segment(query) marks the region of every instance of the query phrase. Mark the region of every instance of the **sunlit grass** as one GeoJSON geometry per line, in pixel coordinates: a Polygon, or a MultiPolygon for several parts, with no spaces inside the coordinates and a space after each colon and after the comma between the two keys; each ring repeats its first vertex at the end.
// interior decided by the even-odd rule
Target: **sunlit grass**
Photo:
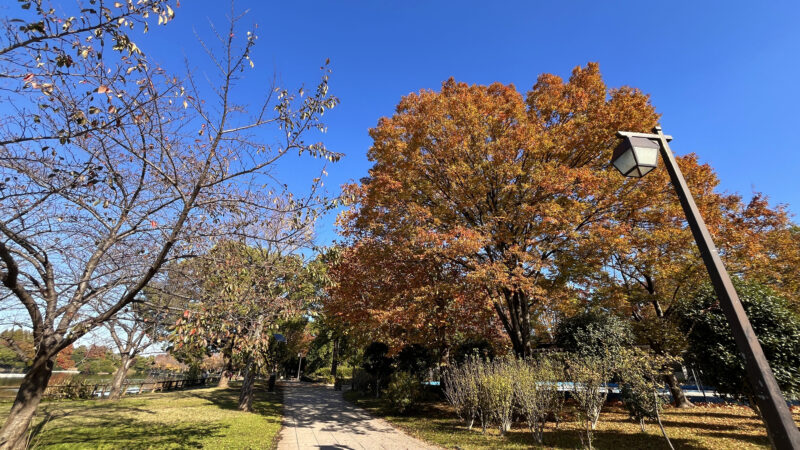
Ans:
{"type": "MultiPolygon", "coordinates": [[[[427,403],[407,415],[397,415],[386,409],[383,402],[370,397],[363,397],[351,392],[346,392],[345,397],[368,410],[375,415],[382,417],[415,437],[446,448],[473,449],[511,449],[538,448],[527,428],[518,423],[506,436],[501,436],[496,429],[487,430],[487,435],[482,434],[478,422],[472,431],[466,429],[448,406],[442,403],[427,403]]],[[[700,406],[690,409],[666,408],[661,420],[675,448],[743,449],[769,448],[769,443],[763,424],[750,408],[739,406],[700,406]]],[[[630,420],[624,408],[619,405],[605,406],[594,437],[594,447],[601,449],[659,449],[668,447],[657,424],[648,424],[643,434],[638,424],[630,420]]],[[[582,448],[578,422],[566,413],[564,420],[557,428],[549,423],[544,437],[544,448],[582,448]]],[[[800,422],[800,414],[795,412],[795,420],[800,422]]]]}
{"type": "MultiPolygon", "coordinates": [[[[253,413],[245,413],[237,410],[238,389],[213,389],[211,388],[128,397],[116,402],[100,400],[43,402],[40,407],[35,421],[32,447],[62,449],[84,448],[101,449],[162,448],[267,449],[272,448],[281,426],[281,397],[279,393],[267,393],[261,388],[257,392],[253,413]]],[[[0,403],[0,420],[4,420],[11,403],[0,403]]]]}

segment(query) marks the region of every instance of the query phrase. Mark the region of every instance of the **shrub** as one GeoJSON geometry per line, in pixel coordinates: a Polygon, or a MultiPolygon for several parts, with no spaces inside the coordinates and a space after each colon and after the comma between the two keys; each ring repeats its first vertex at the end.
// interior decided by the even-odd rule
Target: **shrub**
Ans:
{"type": "MultiPolygon", "coordinates": [[[[688,333],[689,347],[687,360],[702,371],[705,381],[715,386],[717,391],[741,399],[746,398],[752,400],[753,391],[746,375],[744,361],[737,349],[732,332],[714,291],[710,285],[705,285],[693,297],[683,302],[678,310],[682,329],[688,333]]],[[[759,284],[733,279],[736,290],[781,390],[788,395],[800,395],[800,317],[791,310],[786,299],[777,295],[769,288],[759,284]]]]}
{"type": "Polygon", "coordinates": [[[621,382],[621,398],[632,419],[639,422],[642,432],[645,432],[645,420],[649,419],[657,421],[664,437],[672,448],[660,419],[661,410],[667,400],[658,393],[664,373],[674,362],[674,358],[654,355],[636,348],[625,349],[620,353],[616,370],[621,382]]]}
{"type": "Polygon", "coordinates": [[[365,371],[361,369],[354,369],[352,379],[352,390],[364,393],[368,391],[372,383],[372,377],[365,371]]]}
{"type": "Polygon", "coordinates": [[[422,393],[419,380],[413,375],[407,372],[401,371],[393,374],[384,394],[388,402],[393,409],[399,413],[404,414],[412,407],[417,405],[421,399],[422,393]]]}
{"type": "Polygon", "coordinates": [[[94,391],[95,384],[83,379],[66,374],[56,374],[59,375],[65,375],[62,379],[62,376],[51,381],[45,395],[49,398],[58,399],[91,399],[94,391]]]}
{"type": "Polygon", "coordinates": [[[572,355],[567,358],[566,367],[566,373],[573,386],[571,393],[577,404],[577,415],[584,431],[581,435],[581,440],[588,448],[592,448],[593,431],[596,427],[603,406],[609,394],[604,387],[609,381],[612,375],[612,365],[610,356],[578,355],[572,355]]]}
{"type": "Polygon", "coordinates": [[[492,344],[485,340],[470,340],[457,346],[452,355],[452,361],[459,365],[464,363],[471,359],[477,358],[481,360],[494,360],[495,354],[492,344]]]}
{"type": "Polygon", "coordinates": [[[389,348],[386,344],[378,342],[374,342],[365,349],[362,366],[365,371],[371,375],[374,382],[374,391],[377,398],[380,394],[380,388],[382,381],[386,380],[393,373],[393,360],[387,356],[389,348]]]}
{"type": "Polygon", "coordinates": [[[502,434],[509,430],[512,422],[512,415],[514,408],[514,388],[512,378],[515,365],[513,360],[506,358],[502,358],[491,362],[487,362],[479,380],[481,404],[481,408],[488,413],[488,418],[497,426],[502,434]]]}
{"type": "Polygon", "coordinates": [[[608,352],[614,355],[623,348],[630,346],[634,340],[629,323],[614,315],[599,310],[590,310],[561,321],[556,327],[555,336],[555,344],[565,351],[582,355],[590,355],[602,357],[608,352]]]}
{"type": "Polygon", "coordinates": [[[480,406],[478,378],[478,366],[482,362],[476,358],[469,358],[462,364],[454,367],[449,370],[445,379],[444,388],[445,396],[450,404],[453,405],[460,419],[464,421],[468,429],[472,429],[475,419],[478,415],[480,406]]]}
{"type": "Polygon", "coordinates": [[[397,364],[397,370],[407,372],[417,377],[421,381],[425,379],[430,369],[434,367],[435,363],[435,358],[429,349],[417,344],[406,345],[396,356],[397,364]]]}
{"type": "Polygon", "coordinates": [[[564,397],[558,390],[558,382],[563,379],[563,366],[557,359],[550,357],[526,361],[518,361],[513,372],[514,398],[518,408],[525,418],[529,428],[537,443],[542,444],[544,427],[551,414],[557,421],[564,402],[564,397]]]}

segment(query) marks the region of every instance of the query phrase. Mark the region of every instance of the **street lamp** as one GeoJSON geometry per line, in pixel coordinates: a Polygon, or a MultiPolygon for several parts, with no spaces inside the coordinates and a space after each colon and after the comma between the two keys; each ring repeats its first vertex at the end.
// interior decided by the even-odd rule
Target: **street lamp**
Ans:
{"type": "Polygon", "coordinates": [[[800,434],[764,354],[726,270],[668,144],[672,136],[664,135],[660,127],[654,127],[653,134],[626,132],[617,132],[622,141],[613,153],[612,163],[623,175],[631,177],[642,177],[656,167],[657,160],[656,149],[660,151],[672,183],[675,188],[689,225],[709,274],[721,306],[732,329],[739,351],[744,357],[748,378],[755,392],[756,401],[761,412],[773,447],[780,449],[800,449],[800,434]]]}
{"type": "Polygon", "coordinates": [[[302,358],[303,356],[301,352],[298,352],[298,355],[297,355],[299,359],[297,377],[297,381],[300,381],[300,375],[302,362],[302,358]]]}

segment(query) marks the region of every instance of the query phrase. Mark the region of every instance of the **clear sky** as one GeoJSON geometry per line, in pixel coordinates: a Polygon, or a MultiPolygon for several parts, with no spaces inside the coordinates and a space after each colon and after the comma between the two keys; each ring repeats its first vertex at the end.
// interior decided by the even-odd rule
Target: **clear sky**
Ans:
{"type": "MultiPolygon", "coordinates": [[[[437,89],[449,76],[470,83],[512,83],[525,93],[543,72],[568,76],[573,67],[597,60],[608,86],[632,85],[651,95],[666,133],[674,135],[673,150],[677,153],[695,152],[718,171],[723,190],[748,195],[754,191],[766,192],[773,203],[786,203],[794,213],[800,212],[800,154],[795,135],[800,129],[798,73],[800,66],[800,1],[671,1],[667,2],[555,1],[349,1],[345,0],[277,1],[239,0],[236,8],[250,10],[245,22],[258,24],[259,43],[253,56],[257,69],[244,85],[255,90],[275,72],[287,86],[312,85],[317,78],[320,64],[330,57],[332,66],[331,91],[341,99],[341,105],[328,116],[329,130],[325,140],[329,148],[347,154],[343,160],[329,168],[328,185],[337,190],[340,184],[365,176],[370,165],[365,156],[371,142],[366,131],[382,116],[391,115],[401,96],[422,89],[437,89]]],[[[181,51],[198,71],[208,69],[204,56],[198,52],[192,29],[206,35],[209,19],[223,26],[229,5],[223,0],[183,0],[174,21],[165,27],[153,28],[141,47],[171,70],[182,69],[181,51]]],[[[320,244],[335,239],[331,216],[319,225],[320,244]]],[[[287,180],[302,173],[303,165],[281,175],[287,180]]]]}

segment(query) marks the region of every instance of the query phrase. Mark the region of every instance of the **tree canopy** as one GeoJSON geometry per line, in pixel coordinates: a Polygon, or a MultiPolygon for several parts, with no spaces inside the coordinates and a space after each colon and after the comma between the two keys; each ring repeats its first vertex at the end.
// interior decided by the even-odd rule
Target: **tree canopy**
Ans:
{"type": "Polygon", "coordinates": [[[384,118],[369,132],[374,142],[367,155],[374,164],[367,179],[350,190],[357,204],[341,218],[343,233],[356,247],[373,244],[394,249],[407,248],[416,261],[428,268],[446,268],[474,287],[467,301],[477,303],[470,311],[492,308],[518,355],[529,355],[535,324],[532,315],[576,296],[564,275],[564,264],[587,266],[600,262],[598,247],[605,247],[604,217],[631,186],[608,168],[617,130],[645,131],[654,126],[658,117],[645,94],[631,88],[608,89],[604,83],[596,63],[574,69],[569,81],[544,73],[525,97],[510,85],[471,86],[448,79],[439,92],[424,90],[402,98],[393,117],[384,118]]]}

